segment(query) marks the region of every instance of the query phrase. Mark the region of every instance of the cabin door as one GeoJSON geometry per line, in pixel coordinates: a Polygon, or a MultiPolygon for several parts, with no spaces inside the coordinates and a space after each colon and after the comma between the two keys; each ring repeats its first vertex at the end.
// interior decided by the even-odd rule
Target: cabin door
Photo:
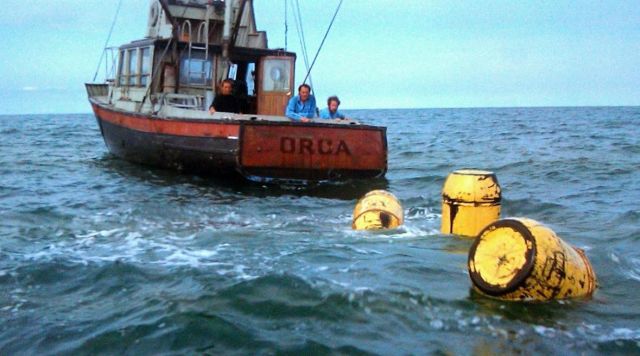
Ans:
{"type": "Polygon", "coordinates": [[[284,116],[288,101],[292,94],[294,82],[294,71],[295,57],[273,56],[269,56],[261,58],[259,69],[258,82],[256,86],[257,90],[258,102],[257,113],[261,115],[275,115],[284,116]]]}

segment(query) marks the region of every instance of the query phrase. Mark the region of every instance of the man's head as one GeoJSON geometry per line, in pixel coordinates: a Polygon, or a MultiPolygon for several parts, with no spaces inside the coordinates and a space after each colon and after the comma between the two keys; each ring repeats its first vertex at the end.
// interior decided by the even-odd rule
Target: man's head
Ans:
{"type": "Polygon", "coordinates": [[[328,107],[330,112],[335,113],[337,110],[340,104],[340,101],[338,97],[336,96],[332,96],[328,98],[327,103],[328,107]]]}
{"type": "Polygon", "coordinates": [[[222,95],[231,95],[232,93],[233,85],[233,81],[229,79],[226,79],[222,81],[220,87],[220,91],[222,95]]]}
{"type": "Polygon", "coordinates": [[[301,101],[304,102],[309,99],[311,88],[309,85],[305,84],[301,84],[298,88],[298,93],[301,101]]]}

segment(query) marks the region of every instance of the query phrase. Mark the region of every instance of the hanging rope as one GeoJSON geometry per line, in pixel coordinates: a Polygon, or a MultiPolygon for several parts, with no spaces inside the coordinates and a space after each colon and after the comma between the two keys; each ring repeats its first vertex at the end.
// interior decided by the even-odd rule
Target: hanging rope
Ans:
{"type": "Polygon", "coordinates": [[[308,76],[310,79],[310,74],[313,67],[319,54],[328,35],[332,27],[340,8],[343,1],[344,0],[340,0],[332,19],[324,36],[312,62],[310,67],[307,69],[308,71],[304,81],[305,83],[308,76]]]}
{"type": "Polygon", "coordinates": [[[119,1],[115,15],[107,38],[105,42],[104,48],[99,60],[96,71],[93,78],[94,83],[96,79],[99,71],[100,65],[101,64],[103,59],[114,28],[120,9],[121,8],[122,0],[119,0],[119,1]]]}
{"type": "MultiPolygon", "coordinates": [[[[151,93],[152,87],[153,87],[153,83],[157,81],[158,77],[161,72],[160,68],[153,73],[150,84],[147,89],[139,107],[138,112],[141,112],[145,102],[151,93]]],[[[173,41],[177,42],[174,37],[171,37],[167,42],[167,43],[160,57],[160,59],[159,63],[162,63],[173,41]]],[[[162,106],[162,101],[161,104],[162,106]]]]}
{"type": "MultiPolygon", "coordinates": [[[[305,63],[305,67],[308,72],[310,68],[309,65],[308,52],[307,50],[305,37],[304,35],[302,19],[298,0],[295,0],[295,7],[292,1],[292,5],[294,8],[294,18],[296,21],[296,28],[297,30],[301,48],[303,53],[303,58],[305,63]]],[[[313,84],[311,76],[309,77],[309,81],[313,89],[313,84]]],[[[306,83],[306,77],[305,80],[303,83],[306,83]]]]}
{"type": "Polygon", "coordinates": [[[299,28],[299,32],[303,48],[303,53],[305,61],[307,67],[308,69],[308,53],[306,45],[306,39],[304,33],[304,28],[301,14],[300,10],[299,1],[295,0],[296,6],[296,11],[298,20],[299,28]]]}

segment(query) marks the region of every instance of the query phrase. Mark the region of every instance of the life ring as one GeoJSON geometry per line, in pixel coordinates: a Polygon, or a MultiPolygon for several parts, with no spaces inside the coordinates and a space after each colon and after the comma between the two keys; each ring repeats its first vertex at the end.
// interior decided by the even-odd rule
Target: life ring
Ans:
{"type": "Polygon", "coordinates": [[[159,14],[160,11],[158,2],[154,2],[152,6],[151,7],[149,15],[149,26],[151,27],[155,27],[158,22],[159,14]]]}

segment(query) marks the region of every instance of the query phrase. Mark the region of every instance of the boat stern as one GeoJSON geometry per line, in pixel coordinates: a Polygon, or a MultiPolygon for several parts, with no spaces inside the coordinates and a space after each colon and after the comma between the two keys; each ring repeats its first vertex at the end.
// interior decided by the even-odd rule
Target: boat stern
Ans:
{"type": "Polygon", "coordinates": [[[247,178],[260,180],[279,179],[295,179],[316,181],[370,178],[384,177],[387,169],[387,153],[386,128],[366,125],[280,123],[248,122],[242,124],[240,130],[240,147],[238,155],[238,168],[241,174],[247,178]]]}

